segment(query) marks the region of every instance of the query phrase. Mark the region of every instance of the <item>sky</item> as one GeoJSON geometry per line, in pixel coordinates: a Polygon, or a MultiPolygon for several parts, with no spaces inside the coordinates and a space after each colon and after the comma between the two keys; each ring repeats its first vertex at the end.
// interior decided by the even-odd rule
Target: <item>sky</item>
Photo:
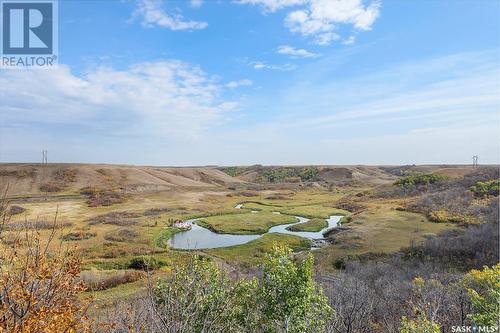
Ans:
{"type": "Polygon", "coordinates": [[[59,67],[48,69],[0,69],[0,162],[40,162],[42,149],[48,150],[49,162],[107,163],[177,166],[198,165],[414,164],[471,163],[473,155],[478,155],[480,163],[500,163],[500,1],[494,0],[198,0],[188,1],[134,0],[59,0],[59,67]]]}

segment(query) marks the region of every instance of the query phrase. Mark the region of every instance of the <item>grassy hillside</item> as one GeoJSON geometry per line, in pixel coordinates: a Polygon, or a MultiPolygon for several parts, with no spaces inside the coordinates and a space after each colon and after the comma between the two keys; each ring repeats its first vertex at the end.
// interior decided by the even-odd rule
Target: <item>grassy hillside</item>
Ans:
{"type": "Polygon", "coordinates": [[[9,196],[47,195],[73,195],[93,189],[133,192],[148,192],[163,190],[178,187],[204,187],[227,186],[234,183],[240,183],[244,181],[232,177],[216,169],[207,167],[187,168],[148,167],[136,166],[106,165],[72,164],[49,164],[45,166],[38,164],[0,164],[0,185],[9,184],[9,196]]]}

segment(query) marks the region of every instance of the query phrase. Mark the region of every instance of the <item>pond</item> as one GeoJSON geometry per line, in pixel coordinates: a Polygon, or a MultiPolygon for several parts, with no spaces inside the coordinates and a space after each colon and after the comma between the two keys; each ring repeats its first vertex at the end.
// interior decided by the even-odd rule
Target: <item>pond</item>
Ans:
{"type": "MultiPolygon", "coordinates": [[[[200,226],[195,223],[198,219],[193,219],[185,221],[191,226],[190,230],[180,232],[172,236],[169,241],[169,245],[173,248],[180,249],[200,249],[224,247],[242,244],[252,241],[262,236],[264,234],[253,235],[219,234],[200,226]]],[[[297,222],[275,226],[270,228],[267,233],[280,233],[294,235],[314,240],[318,240],[324,239],[323,233],[337,226],[342,216],[331,216],[327,220],[328,226],[318,232],[308,232],[294,231],[286,230],[289,226],[306,222],[310,220],[300,216],[296,216],[297,222]]],[[[272,212],[275,214],[279,214],[279,212],[272,212]]]]}

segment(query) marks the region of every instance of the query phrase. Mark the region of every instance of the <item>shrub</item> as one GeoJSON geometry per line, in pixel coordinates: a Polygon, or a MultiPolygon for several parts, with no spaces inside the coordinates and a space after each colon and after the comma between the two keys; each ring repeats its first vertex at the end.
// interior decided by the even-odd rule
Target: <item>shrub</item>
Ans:
{"type": "Polygon", "coordinates": [[[132,229],[120,229],[106,233],[104,237],[106,240],[120,242],[125,242],[138,237],[139,233],[136,231],[132,229]]]}
{"type": "Polygon", "coordinates": [[[438,324],[428,319],[424,314],[421,314],[414,320],[409,319],[405,316],[402,317],[402,321],[400,329],[400,333],[441,333],[441,329],[438,324]]]}
{"type": "Polygon", "coordinates": [[[76,178],[76,170],[72,169],[60,169],[53,172],[53,176],[55,180],[64,184],[65,183],[70,182],[74,182],[76,178]]]}
{"type": "Polygon", "coordinates": [[[263,307],[262,311],[269,324],[268,329],[286,332],[313,332],[323,330],[326,324],[326,317],[330,314],[331,310],[327,299],[316,285],[313,276],[314,261],[312,255],[308,256],[301,265],[297,265],[292,259],[292,249],[277,246],[266,256],[263,267],[263,275],[259,291],[259,301],[263,307]]]}
{"type": "Polygon", "coordinates": [[[172,209],[170,208],[152,208],[145,211],[144,211],[143,215],[148,216],[157,216],[167,212],[172,211],[172,209]]]}
{"type": "Polygon", "coordinates": [[[84,271],[80,273],[79,279],[87,289],[92,291],[103,290],[115,287],[122,284],[133,282],[137,281],[145,276],[144,272],[137,271],[123,270],[118,271],[104,271],[106,272],[98,271],[84,271]]]}
{"type": "Polygon", "coordinates": [[[473,313],[469,316],[476,325],[485,326],[493,326],[497,325],[500,318],[500,264],[497,264],[490,268],[486,266],[481,270],[471,270],[466,277],[466,280],[469,286],[468,291],[470,297],[473,305],[473,313]]]}
{"type": "Polygon", "coordinates": [[[462,214],[452,214],[445,210],[438,210],[436,211],[432,211],[429,215],[429,219],[434,222],[443,223],[450,223],[465,224],[463,225],[469,224],[473,224],[478,223],[478,219],[475,216],[462,214]]]}
{"type": "Polygon", "coordinates": [[[275,183],[287,181],[291,182],[304,181],[313,181],[317,179],[319,172],[316,167],[305,167],[301,168],[270,168],[264,171],[259,179],[264,182],[275,183]]]}
{"type": "Polygon", "coordinates": [[[470,189],[474,194],[474,196],[482,198],[484,197],[491,196],[499,196],[500,180],[498,179],[494,179],[492,180],[486,181],[484,182],[480,181],[470,188],[470,189]]]}
{"type": "Polygon", "coordinates": [[[77,232],[73,232],[67,233],[67,234],[60,237],[61,240],[66,241],[77,241],[82,240],[89,239],[96,236],[96,233],[92,232],[80,231],[75,231],[77,232]]]}
{"type": "Polygon", "coordinates": [[[11,205],[9,211],[7,212],[11,215],[15,215],[20,214],[26,211],[26,209],[20,206],[11,205]]]}
{"type": "Polygon", "coordinates": [[[266,256],[260,281],[255,278],[234,280],[229,279],[228,274],[211,261],[194,255],[187,263],[177,267],[167,279],[159,281],[152,291],[153,306],[158,317],[161,332],[179,332],[181,327],[185,327],[188,332],[323,332],[330,310],[326,298],[316,284],[313,277],[313,260],[311,255],[301,264],[297,264],[292,260],[290,248],[274,247],[272,252],[266,256]]]}
{"type": "Polygon", "coordinates": [[[161,267],[161,263],[153,257],[149,257],[147,258],[143,256],[139,257],[136,257],[131,260],[129,265],[127,266],[131,269],[140,270],[145,270],[145,271],[157,269],[161,267]]]}
{"type": "Polygon", "coordinates": [[[118,192],[114,191],[105,191],[101,192],[98,192],[92,195],[90,195],[89,199],[87,201],[88,206],[91,207],[106,206],[110,206],[114,204],[123,203],[124,201],[124,196],[118,192]]]}
{"type": "Polygon", "coordinates": [[[80,259],[76,252],[67,250],[60,246],[56,252],[49,252],[51,238],[46,242],[42,241],[38,233],[30,230],[24,230],[16,236],[23,241],[23,248],[19,247],[20,242],[14,241],[10,247],[0,246],[0,332],[74,332],[85,331],[87,322],[86,316],[89,300],[83,300],[80,295],[84,289],[83,285],[76,280],[80,272],[80,259]]]}
{"type": "Polygon", "coordinates": [[[319,174],[319,172],[317,168],[313,167],[305,167],[300,170],[298,175],[302,181],[311,181],[316,180],[319,174]]]}
{"type": "Polygon", "coordinates": [[[449,179],[448,177],[434,174],[415,174],[413,175],[406,176],[397,180],[394,185],[402,187],[407,187],[425,185],[436,184],[434,183],[442,182],[449,179]]]}
{"type": "Polygon", "coordinates": [[[95,195],[97,193],[102,191],[103,190],[97,187],[88,186],[80,189],[80,194],[85,195],[95,195]]]}
{"type": "Polygon", "coordinates": [[[47,193],[55,192],[59,192],[63,189],[61,185],[55,182],[48,182],[40,185],[40,188],[39,188],[41,192],[49,192],[47,193]]]}
{"type": "Polygon", "coordinates": [[[218,268],[216,264],[198,256],[194,256],[185,264],[177,268],[168,279],[159,281],[153,290],[153,305],[159,317],[160,331],[165,332],[250,332],[255,331],[248,327],[256,321],[254,309],[251,305],[256,305],[252,300],[256,287],[256,283],[254,279],[247,283],[246,281],[232,282],[226,273],[218,268]],[[180,330],[183,326],[186,330],[180,330]]]}
{"type": "Polygon", "coordinates": [[[141,216],[140,214],[132,212],[122,211],[124,212],[112,212],[94,217],[87,220],[89,225],[104,224],[109,224],[123,226],[139,224],[137,220],[132,220],[133,218],[137,218],[141,216]]]}
{"type": "Polygon", "coordinates": [[[439,233],[436,237],[428,238],[420,245],[404,250],[408,257],[417,257],[427,261],[436,261],[446,263],[446,265],[454,265],[463,269],[479,268],[485,265],[495,265],[499,259],[499,246],[498,221],[475,225],[470,225],[462,230],[446,230],[439,233]]]}
{"type": "Polygon", "coordinates": [[[5,230],[15,231],[28,230],[40,230],[55,229],[59,229],[69,227],[73,224],[69,222],[45,221],[25,221],[23,222],[10,222],[4,226],[5,230]]]}
{"type": "Polygon", "coordinates": [[[245,167],[223,167],[218,169],[230,176],[234,177],[238,176],[242,174],[249,169],[245,167]]]}

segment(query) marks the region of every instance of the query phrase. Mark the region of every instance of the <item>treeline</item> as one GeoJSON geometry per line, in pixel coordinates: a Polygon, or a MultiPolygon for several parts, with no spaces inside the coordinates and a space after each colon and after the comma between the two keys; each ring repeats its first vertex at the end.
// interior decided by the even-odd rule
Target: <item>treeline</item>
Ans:
{"type": "Polygon", "coordinates": [[[397,180],[394,185],[398,186],[407,187],[433,184],[444,181],[449,179],[449,177],[439,175],[435,174],[422,174],[418,173],[403,177],[397,180]]]}
{"type": "Polygon", "coordinates": [[[410,198],[402,209],[426,215],[431,221],[442,223],[454,223],[464,225],[483,223],[491,213],[498,209],[498,195],[499,169],[486,167],[479,169],[461,178],[443,178],[439,176],[425,174],[406,176],[395,182],[393,186],[380,187],[370,195],[377,197],[390,198],[410,198]]]}
{"type": "Polygon", "coordinates": [[[319,168],[311,166],[305,167],[266,167],[259,165],[249,167],[221,167],[220,170],[233,177],[240,176],[248,172],[256,172],[258,175],[255,180],[256,182],[265,183],[299,182],[314,181],[318,179],[319,173],[319,168]]]}
{"type": "Polygon", "coordinates": [[[315,167],[303,167],[301,168],[272,168],[264,171],[260,178],[262,182],[276,183],[285,182],[302,181],[304,182],[317,180],[319,173],[318,169],[315,167]]]}

